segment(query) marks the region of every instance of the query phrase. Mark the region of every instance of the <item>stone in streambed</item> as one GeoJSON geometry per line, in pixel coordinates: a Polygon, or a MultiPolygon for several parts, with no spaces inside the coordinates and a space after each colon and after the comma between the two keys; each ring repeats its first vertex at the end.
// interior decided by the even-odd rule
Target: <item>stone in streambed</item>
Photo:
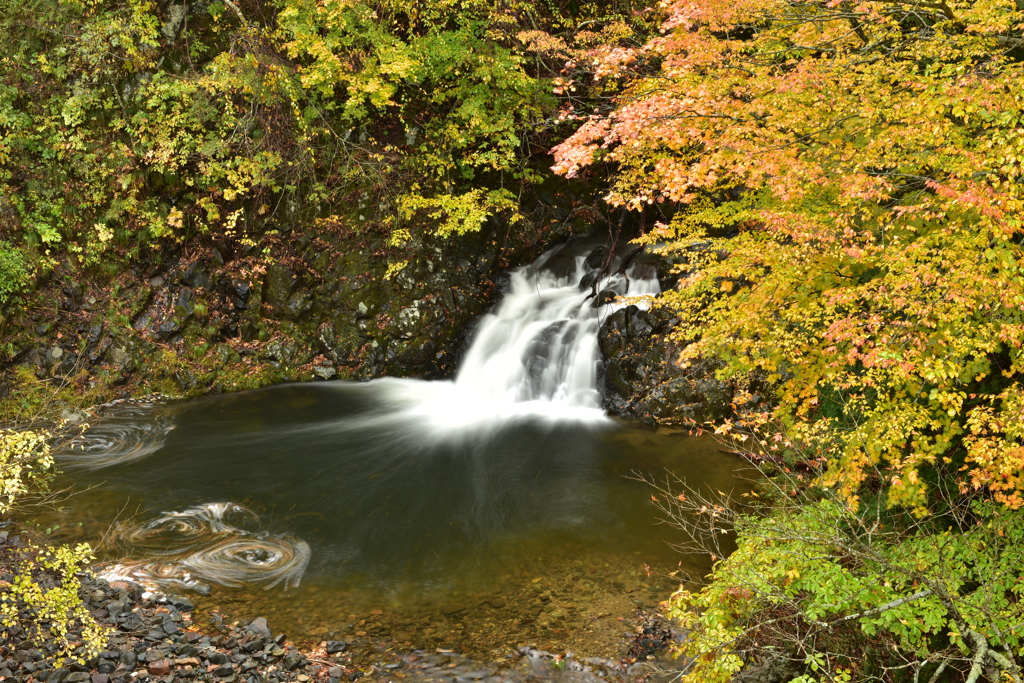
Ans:
{"type": "Polygon", "coordinates": [[[270,629],[266,618],[262,617],[258,617],[251,622],[248,627],[248,630],[254,634],[262,638],[272,638],[272,633],[270,629]]]}
{"type": "Polygon", "coordinates": [[[326,641],[326,650],[327,654],[334,654],[342,652],[347,648],[347,643],[342,641],[326,641]]]}
{"type": "Polygon", "coordinates": [[[281,663],[285,670],[290,671],[294,671],[307,663],[301,655],[295,654],[291,654],[284,658],[281,663]]]}
{"type": "Polygon", "coordinates": [[[178,596],[169,596],[167,599],[169,604],[173,605],[178,610],[182,612],[193,611],[196,605],[190,600],[186,598],[178,596]]]}
{"type": "Polygon", "coordinates": [[[71,672],[65,668],[59,668],[50,673],[50,674],[46,679],[46,683],[63,683],[71,672]]]}

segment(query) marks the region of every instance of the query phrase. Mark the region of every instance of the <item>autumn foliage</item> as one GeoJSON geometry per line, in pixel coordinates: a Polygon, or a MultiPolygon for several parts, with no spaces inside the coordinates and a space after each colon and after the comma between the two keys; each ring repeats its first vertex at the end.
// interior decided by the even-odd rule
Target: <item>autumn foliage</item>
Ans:
{"type": "Polygon", "coordinates": [[[893,503],[921,507],[927,503],[929,471],[953,470],[962,490],[985,490],[1013,509],[1024,504],[1020,374],[1024,316],[1021,238],[1024,150],[1023,13],[1010,2],[814,2],[767,0],[666,2],[662,34],[629,54],[595,54],[596,72],[633,64],[634,72],[612,110],[588,116],[570,138],[555,149],[555,170],[572,177],[597,160],[616,161],[621,173],[609,199],[634,209],[665,202],[684,207],[652,236],[680,248],[711,237],[704,261],[669,298],[688,322],[679,338],[701,340],[686,348],[685,359],[711,354],[727,358],[732,376],[759,374],[774,387],[781,417],[794,439],[824,447],[831,461],[824,481],[855,501],[866,483],[880,479],[893,503]]]}
{"type": "Polygon", "coordinates": [[[619,170],[608,200],[643,214],[666,216],[646,238],[684,259],[681,284],[664,298],[680,315],[681,364],[712,355],[727,361],[722,374],[747,390],[736,420],[718,428],[755,437],[758,451],[778,463],[817,463],[810,471],[775,484],[774,513],[735,516],[740,551],[720,563],[703,591],[677,593],[670,608],[694,630],[681,651],[695,660],[686,680],[981,680],[1021,680],[1020,555],[972,537],[986,532],[999,540],[1015,535],[1024,503],[1024,394],[1021,387],[1024,302],[1022,209],[1024,205],[1024,6],[1007,1],[685,0],[663,3],[661,32],[637,49],[591,52],[593,80],[613,78],[622,86],[609,108],[576,118],[577,130],[554,150],[556,171],[572,178],[608,162],[619,170]]]}

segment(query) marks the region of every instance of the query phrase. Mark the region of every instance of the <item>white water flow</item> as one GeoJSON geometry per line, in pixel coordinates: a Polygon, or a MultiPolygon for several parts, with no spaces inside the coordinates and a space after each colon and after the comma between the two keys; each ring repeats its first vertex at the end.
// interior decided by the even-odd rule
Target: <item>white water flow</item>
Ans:
{"type": "Polygon", "coordinates": [[[649,266],[633,267],[626,272],[601,279],[596,288],[600,292],[614,291],[619,297],[614,301],[597,306],[592,287],[581,287],[580,282],[588,273],[585,256],[577,256],[571,273],[560,275],[543,268],[545,258],[533,266],[521,268],[511,274],[511,286],[495,310],[482,319],[455,380],[455,389],[466,396],[483,401],[494,408],[526,404],[539,409],[543,403],[556,411],[600,410],[600,396],[597,384],[597,369],[600,358],[597,340],[598,327],[611,313],[633,301],[646,309],[645,297],[659,293],[661,287],[649,266]]]}

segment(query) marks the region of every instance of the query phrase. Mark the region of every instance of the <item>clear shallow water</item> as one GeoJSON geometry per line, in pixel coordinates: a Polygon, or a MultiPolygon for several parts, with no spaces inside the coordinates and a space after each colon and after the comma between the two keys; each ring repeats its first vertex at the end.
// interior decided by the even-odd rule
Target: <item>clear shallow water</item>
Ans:
{"type": "MultiPolygon", "coordinates": [[[[459,374],[452,382],[407,379],[295,384],[174,404],[122,404],[103,408],[84,434],[58,448],[58,460],[67,473],[59,484],[79,493],[50,523],[63,522],[64,534],[97,542],[111,577],[125,576],[167,592],[214,589],[204,606],[263,613],[294,634],[314,638],[342,633],[396,635],[399,640],[471,651],[549,638],[596,637],[603,619],[665,598],[682,577],[708,571],[706,559],[680,556],[671,549],[673,530],[657,520],[648,487],[631,476],[673,473],[693,484],[724,491],[749,488],[738,460],[720,452],[715,442],[631,427],[605,417],[598,404],[596,330],[601,319],[626,300],[596,307],[578,282],[588,274],[583,255],[557,251],[543,257],[544,268],[531,267],[512,273],[510,287],[500,305],[480,322],[459,374]]],[[[658,290],[649,265],[604,279],[598,288],[648,296],[658,290]]]]}

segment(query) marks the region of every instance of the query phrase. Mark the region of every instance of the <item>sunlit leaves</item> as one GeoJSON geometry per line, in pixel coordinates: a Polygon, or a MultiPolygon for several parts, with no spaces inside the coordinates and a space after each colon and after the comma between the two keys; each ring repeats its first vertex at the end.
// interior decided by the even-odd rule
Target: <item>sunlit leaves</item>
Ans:
{"type": "MultiPolygon", "coordinates": [[[[1024,310],[1020,214],[1024,209],[1021,158],[1024,106],[1019,87],[1024,69],[1007,46],[1020,44],[1024,13],[1010,2],[911,4],[750,0],[665,3],[664,34],[634,53],[639,65],[647,54],[661,57],[659,68],[638,68],[613,112],[588,118],[556,151],[555,170],[572,177],[598,159],[618,162],[619,175],[609,199],[638,210],[658,201],[683,205],[673,221],[656,229],[651,241],[671,240],[700,273],[665,298],[684,315],[679,340],[700,340],[686,348],[682,362],[708,355],[726,358],[728,375],[766,378],[774,387],[778,418],[790,427],[795,439],[826,450],[832,462],[822,481],[856,502],[865,483],[886,486],[890,502],[923,511],[929,494],[926,474],[946,462],[963,463],[962,484],[968,491],[983,487],[1008,505],[1019,506],[1021,481],[1011,473],[1024,440],[1013,426],[1009,388],[1019,378],[1024,310]],[[844,403],[838,418],[822,415],[819,402],[821,386],[835,386],[844,403]],[[703,243],[713,259],[693,254],[693,245],[703,243]]],[[[595,71],[610,58],[595,50],[595,71]]]]}

